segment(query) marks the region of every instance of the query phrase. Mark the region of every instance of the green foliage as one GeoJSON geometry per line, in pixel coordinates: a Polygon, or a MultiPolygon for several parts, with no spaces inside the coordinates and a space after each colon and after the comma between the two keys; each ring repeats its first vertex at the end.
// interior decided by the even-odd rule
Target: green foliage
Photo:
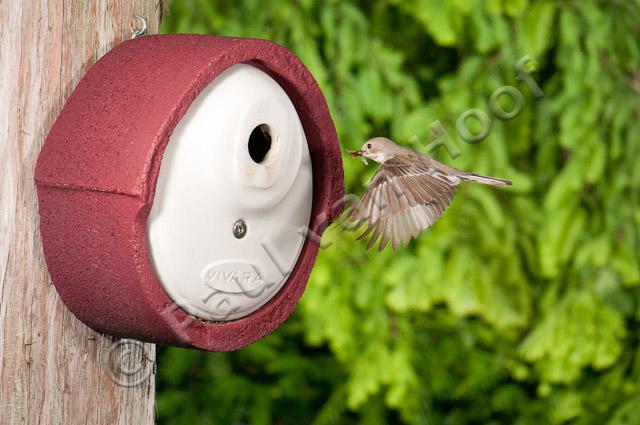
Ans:
{"type": "MultiPolygon", "coordinates": [[[[640,7],[639,1],[463,0],[311,1],[242,0],[238,1],[174,1],[164,20],[163,32],[185,32],[267,38],[285,45],[303,60],[323,88],[344,149],[356,149],[369,136],[388,135],[402,143],[431,141],[430,124],[439,119],[462,153],[453,161],[440,147],[439,158],[457,167],[514,180],[513,188],[498,190],[477,185],[463,185],[450,209],[431,230],[398,252],[367,252],[353,234],[330,229],[322,240],[333,244],[321,252],[306,292],[294,316],[274,334],[238,353],[214,354],[167,348],[160,352],[158,407],[160,424],[487,424],[589,424],[630,425],[640,423],[640,359],[638,341],[640,318],[640,7]],[[491,135],[480,144],[469,145],[455,135],[455,121],[462,112],[475,107],[489,113],[488,101],[495,88],[511,84],[524,94],[525,106],[519,117],[503,122],[493,118],[491,135]],[[526,85],[516,79],[515,63],[528,53],[537,70],[531,74],[546,96],[536,100],[526,85]]],[[[347,192],[360,194],[374,170],[344,156],[347,192]]]]}

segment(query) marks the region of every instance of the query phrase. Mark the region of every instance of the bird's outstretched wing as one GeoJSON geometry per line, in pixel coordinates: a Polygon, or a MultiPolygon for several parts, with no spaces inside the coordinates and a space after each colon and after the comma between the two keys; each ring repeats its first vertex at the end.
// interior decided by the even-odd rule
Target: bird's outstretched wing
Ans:
{"type": "Polygon", "coordinates": [[[370,249],[381,236],[378,248],[381,252],[390,240],[395,250],[400,243],[404,244],[437,221],[452,201],[457,186],[460,180],[458,177],[447,174],[426,164],[393,159],[389,159],[379,168],[362,197],[346,214],[347,225],[357,231],[366,221],[367,228],[358,240],[373,232],[366,249],[370,249]]]}

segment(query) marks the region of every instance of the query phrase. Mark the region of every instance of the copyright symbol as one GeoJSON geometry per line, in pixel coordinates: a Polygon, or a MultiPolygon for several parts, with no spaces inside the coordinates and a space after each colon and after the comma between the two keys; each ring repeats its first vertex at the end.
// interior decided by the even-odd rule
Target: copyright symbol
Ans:
{"type": "Polygon", "coordinates": [[[154,363],[150,357],[143,343],[135,340],[127,339],[123,339],[112,344],[108,351],[107,360],[107,369],[113,382],[120,386],[127,387],[133,387],[138,385],[147,380],[154,370],[154,363]]]}

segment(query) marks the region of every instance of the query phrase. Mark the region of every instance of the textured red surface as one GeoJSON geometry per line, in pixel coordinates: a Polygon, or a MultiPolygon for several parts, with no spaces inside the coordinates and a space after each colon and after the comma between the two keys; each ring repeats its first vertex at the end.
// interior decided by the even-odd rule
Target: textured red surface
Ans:
{"type": "Polygon", "coordinates": [[[58,292],[69,309],[84,323],[100,332],[158,343],[219,351],[234,350],[250,344],[274,330],[291,314],[303,292],[318,251],[318,245],[308,238],[297,263],[281,291],[259,310],[239,320],[221,323],[201,321],[188,315],[171,301],[162,288],[152,268],[146,235],[146,222],[153,200],[161,158],[174,128],[200,91],[226,68],[237,63],[247,63],[266,71],[282,86],[294,103],[306,133],[313,166],[313,203],[310,229],[318,234],[339,212],[339,208],[330,208],[342,198],[344,191],[343,171],[338,139],[324,98],[316,82],[302,63],[286,49],[270,41],[194,35],[163,35],[142,37],[124,43],[107,54],[94,65],[73,92],[46,139],[37,164],[35,176],[38,192],[44,250],[48,268],[58,292]]]}

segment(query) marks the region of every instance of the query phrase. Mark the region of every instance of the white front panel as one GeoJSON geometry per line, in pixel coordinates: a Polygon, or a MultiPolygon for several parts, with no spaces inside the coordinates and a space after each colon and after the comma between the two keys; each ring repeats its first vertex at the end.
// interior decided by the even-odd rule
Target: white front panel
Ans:
{"type": "Polygon", "coordinates": [[[279,291],[295,264],[304,241],[304,231],[309,222],[312,198],[312,170],[306,138],[299,118],[292,103],[282,88],[267,74],[250,65],[238,64],[223,72],[198,96],[176,128],[163,155],[154,201],[147,226],[151,255],[156,272],[165,290],[173,301],[190,314],[205,320],[220,321],[237,319],[257,310],[279,291]],[[234,235],[233,228],[238,219],[246,222],[246,234],[241,239],[234,235]],[[257,146],[257,163],[249,154],[249,141],[253,131],[252,147],[257,146]]]}

